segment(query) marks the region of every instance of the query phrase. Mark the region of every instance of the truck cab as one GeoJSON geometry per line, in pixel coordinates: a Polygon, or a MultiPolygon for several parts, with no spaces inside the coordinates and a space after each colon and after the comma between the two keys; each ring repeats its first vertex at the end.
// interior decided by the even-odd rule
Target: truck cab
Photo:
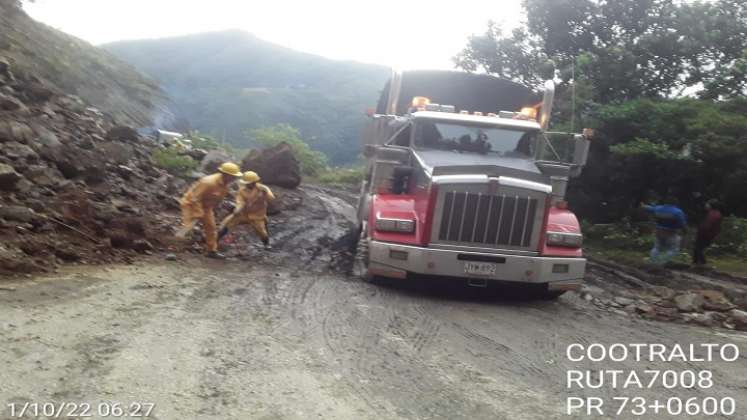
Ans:
{"type": "MultiPolygon", "coordinates": [[[[363,278],[385,277],[401,279],[439,276],[452,279],[465,279],[472,286],[486,286],[493,281],[532,283],[551,296],[579,287],[583,279],[585,266],[582,250],[582,236],[577,218],[567,207],[564,197],[568,179],[579,174],[588,153],[589,140],[583,135],[546,132],[554,91],[551,81],[546,84],[540,101],[535,93],[499,79],[497,92],[512,96],[499,99],[496,105],[482,97],[474,103],[483,110],[465,109],[464,98],[472,75],[460,74],[462,106],[434,102],[427,94],[439,95],[439,89],[406,88],[408,74],[394,74],[382,96],[383,112],[372,114],[363,135],[364,153],[367,159],[367,175],[362,184],[358,210],[360,232],[358,245],[357,270],[363,278]],[[510,106],[514,109],[484,109],[491,106],[510,106]],[[407,102],[402,100],[403,93],[411,96],[407,102]]],[[[450,98],[440,83],[442,100],[450,98]]],[[[489,76],[479,75],[477,80],[483,85],[489,76]]],[[[486,95],[486,89],[477,89],[474,95],[486,95]]],[[[409,77],[416,82],[419,75],[414,71],[409,77]]],[[[441,72],[447,79],[456,72],[441,72]]]]}

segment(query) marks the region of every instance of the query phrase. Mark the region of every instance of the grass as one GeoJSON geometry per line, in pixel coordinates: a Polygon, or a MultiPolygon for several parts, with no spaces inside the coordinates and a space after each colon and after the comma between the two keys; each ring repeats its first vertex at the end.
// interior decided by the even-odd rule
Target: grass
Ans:
{"type": "MultiPolygon", "coordinates": [[[[616,247],[612,241],[596,240],[587,240],[584,246],[585,251],[589,256],[618,263],[635,267],[641,267],[649,263],[649,250],[637,249],[629,247],[616,247]]],[[[739,256],[723,255],[710,255],[706,250],[706,254],[709,266],[719,271],[742,277],[747,277],[747,264],[744,258],[739,256]]],[[[691,249],[683,247],[679,255],[674,258],[673,262],[684,264],[691,264],[691,249]]]]}
{"type": "Polygon", "coordinates": [[[364,168],[359,167],[357,168],[328,168],[316,177],[315,181],[316,181],[322,184],[331,185],[357,185],[362,181],[364,168]]]}

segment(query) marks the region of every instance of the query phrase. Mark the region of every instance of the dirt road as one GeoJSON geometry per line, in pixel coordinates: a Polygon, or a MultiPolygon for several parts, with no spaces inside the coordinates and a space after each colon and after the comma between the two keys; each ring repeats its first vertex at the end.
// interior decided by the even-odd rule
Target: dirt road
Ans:
{"type": "MultiPolygon", "coordinates": [[[[348,220],[347,213],[335,210],[319,218],[314,237],[279,232],[278,249],[271,253],[257,250],[227,263],[184,255],[176,263],[155,258],[131,266],[73,269],[50,277],[0,282],[0,419],[13,419],[8,403],[18,407],[27,402],[155,403],[151,419],[518,419],[615,418],[609,412],[604,416],[565,415],[567,396],[707,397],[735,397],[742,417],[747,403],[747,337],[742,334],[637,319],[602,311],[573,294],[554,302],[501,299],[472,291],[419,284],[404,288],[366,284],[331,270],[322,245],[332,246],[348,220]],[[567,361],[565,348],[572,343],[660,343],[668,346],[707,343],[734,343],[743,354],[737,362],[601,363],[567,361]],[[713,373],[713,388],[702,390],[666,390],[660,386],[639,390],[566,390],[566,377],[568,369],[710,369],[713,373]]],[[[319,208],[345,207],[341,200],[319,199],[319,208]]],[[[640,418],[675,418],[651,415],[640,418]]]]}

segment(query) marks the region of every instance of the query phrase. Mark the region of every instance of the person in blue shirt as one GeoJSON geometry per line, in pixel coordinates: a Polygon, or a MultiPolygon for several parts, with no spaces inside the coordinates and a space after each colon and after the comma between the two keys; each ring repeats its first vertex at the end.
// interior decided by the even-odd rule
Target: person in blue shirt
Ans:
{"type": "Polygon", "coordinates": [[[642,208],[653,215],[656,223],[656,234],[654,246],[650,253],[651,262],[655,264],[665,264],[680,253],[682,235],[685,231],[687,227],[687,220],[683,211],[678,207],[676,198],[669,197],[663,202],[670,204],[650,205],[643,204],[642,208]]]}

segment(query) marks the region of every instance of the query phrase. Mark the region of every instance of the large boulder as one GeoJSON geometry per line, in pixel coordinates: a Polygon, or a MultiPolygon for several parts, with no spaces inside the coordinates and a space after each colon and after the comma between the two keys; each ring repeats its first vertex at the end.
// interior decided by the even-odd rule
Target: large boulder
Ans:
{"type": "Polygon", "coordinates": [[[300,165],[288,143],[283,142],[275,146],[260,150],[253,150],[242,160],[241,167],[243,171],[253,170],[258,173],[262,179],[263,183],[289,188],[296,188],[301,182],[301,176],[300,165]]]}
{"type": "Polygon", "coordinates": [[[698,312],[702,309],[704,302],[704,298],[700,295],[696,293],[691,292],[687,292],[678,295],[674,297],[673,301],[677,309],[681,312],[698,312]]]}
{"type": "Polygon", "coordinates": [[[35,139],[30,145],[36,149],[39,150],[46,147],[56,147],[62,144],[55,133],[46,128],[40,124],[32,125],[33,131],[36,135],[35,139]]]}
{"type": "Polygon", "coordinates": [[[9,73],[11,68],[11,65],[8,59],[2,56],[0,56],[0,74],[4,75],[9,73]]]}
{"type": "Polygon", "coordinates": [[[199,171],[205,174],[210,174],[216,172],[218,168],[221,164],[232,160],[231,156],[224,152],[220,150],[212,150],[205,155],[202,160],[200,166],[199,171]]]}
{"type": "Polygon", "coordinates": [[[85,177],[86,181],[94,184],[103,181],[106,173],[105,168],[105,162],[100,153],[93,151],[85,150],[69,145],[64,144],[57,147],[49,147],[42,150],[40,154],[44,159],[54,164],[59,171],[63,174],[65,178],[71,179],[79,177],[85,177]]]}
{"type": "Polygon", "coordinates": [[[134,155],[134,150],[131,145],[115,142],[107,143],[101,144],[98,148],[102,155],[104,157],[110,162],[120,165],[126,164],[134,155]]]}
{"type": "Polygon", "coordinates": [[[27,143],[33,139],[33,132],[29,126],[23,123],[11,120],[7,120],[5,121],[0,121],[0,142],[16,141],[22,143],[27,143]]]}
{"type": "Polygon", "coordinates": [[[117,141],[128,141],[135,142],[139,140],[139,135],[136,130],[130,127],[124,126],[115,126],[107,132],[106,137],[108,140],[117,141]]]}
{"type": "Polygon", "coordinates": [[[24,206],[10,205],[0,205],[0,218],[8,220],[27,223],[36,220],[39,216],[30,208],[24,206]]]}
{"type": "Polygon", "coordinates": [[[704,301],[703,308],[707,310],[713,311],[724,312],[734,308],[735,306],[726,296],[725,294],[719,291],[713,290],[700,290],[696,292],[702,297],[704,301]]]}
{"type": "Polygon", "coordinates": [[[11,166],[6,164],[0,163],[0,190],[11,191],[15,190],[17,183],[21,180],[22,176],[11,166]]]}
{"type": "Polygon", "coordinates": [[[29,273],[37,270],[38,268],[30,259],[30,258],[19,249],[7,247],[3,244],[0,244],[0,272],[20,272],[29,273]]]}
{"type": "Polygon", "coordinates": [[[43,149],[40,153],[43,158],[56,166],[57,168],[66,178],[71,179],[80,175],[85,169],[78,157],[67,145],[61,145],[56,147],[50,147],[43,149]]]}
{"type": "Polygon", "coordinates": [[[58,184],[61,179],[63,179],[63,175],[56,169],[43,165],[31,165],[24,170],[23,174],[25,178],[37,185],[45,187],[52,187],[58,184]]]}
{"type": "Polygon", "coordinates": [[[6,142],[0,150],[4,155],[14,160],[24,159],[31,161],[36,161],[39,157],[37,153],[30,147],[24,144],[17,142],[6,142]]]}
{"type": "Polygon", "coordinates": [[[6,95],[0,92],[0,110],[9,111],[13,111],[25,108],[24,104],[17,99],[11,96],[6,95]]]}
{"type": "Polygon", "coordinates": [[[185,154],[191,157],[195,160],[197,161],[201,161],[206,157],[209,152],[207,150],[199,148],[195,148],[185,152],[185,154]]]}
{"type": "Polygon", "coordinates": [[[728,312],[731,322],[738,330],[747,331],[747,312],[737,309],[733,309],[728,312]]]}
{"type": "Polygon", "coordinates": [[[25,87],[24,91],[25,95],[29,102],[34,103],[43,103],[48,101],[52,99],[57,93],[52,88],[48,87],[41,83],[32,83],[25,87]]]}

